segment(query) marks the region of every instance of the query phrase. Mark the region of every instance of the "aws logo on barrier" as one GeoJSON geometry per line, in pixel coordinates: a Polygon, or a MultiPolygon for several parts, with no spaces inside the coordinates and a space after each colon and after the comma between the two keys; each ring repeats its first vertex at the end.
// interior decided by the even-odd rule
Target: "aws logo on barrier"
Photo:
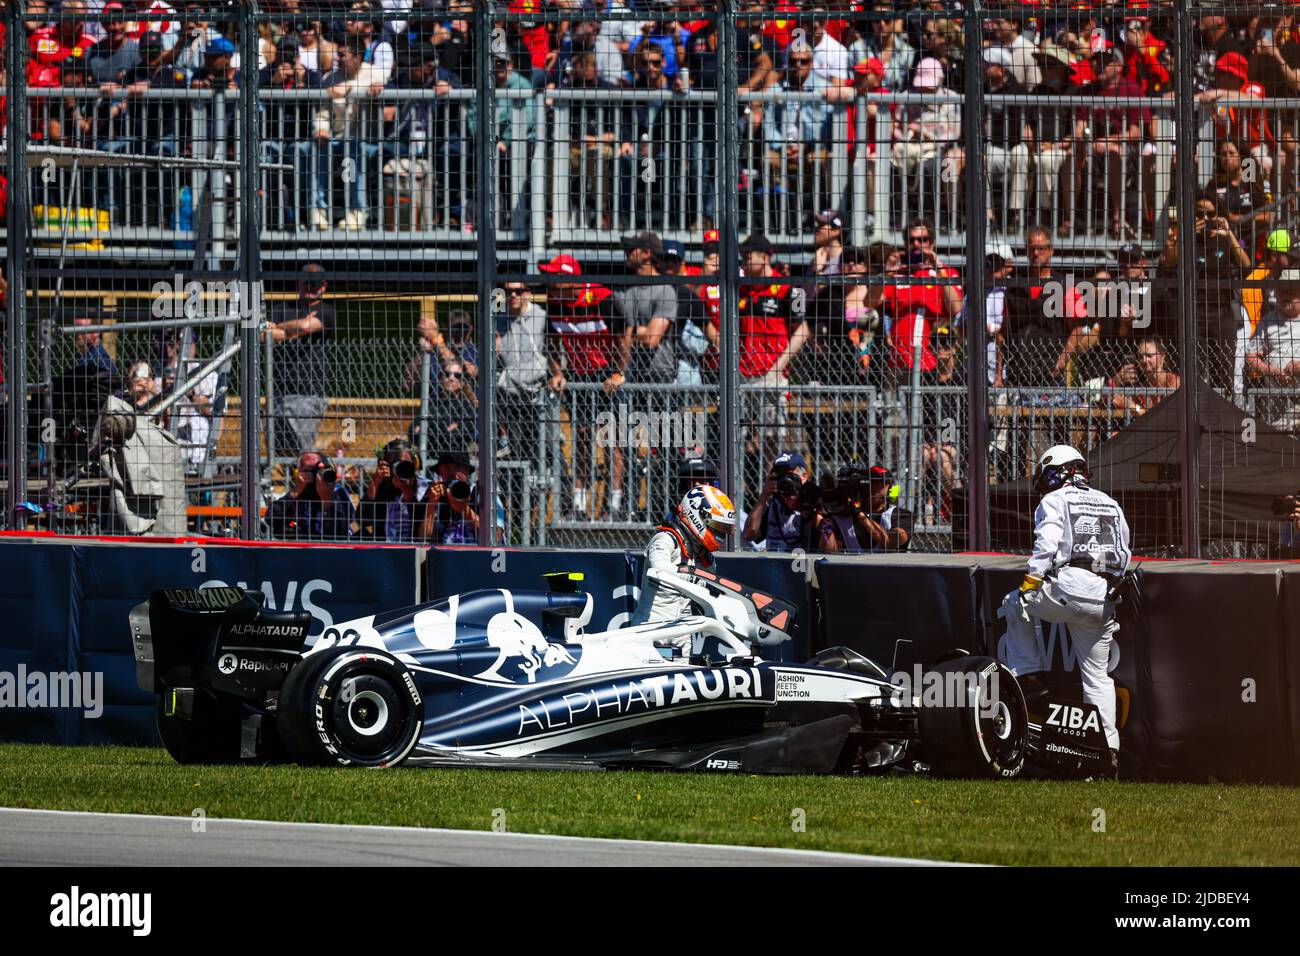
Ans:
{"type": "MultiPolygon", "coordinates": [[[[1035,620],[1034,624],[1036,639],[1045,659],[1055,670],[1057,658],[1057,648],[1061,649],[1058,657],[1066,674],[1073,672],[1087,656],[1081,653],[1070,636],[1067,625],[1058,623],[1035,620]]],[[[1115,689],[1117,701],[1116,726],[1121,729],[1125,726],[1131,705],[1130,690],[1116,683],[1115,689]]],[[[1106,672],[1113,675],[1120,661],[1121,651],[1118,641],[1111,640],[1106,672]]],[[[1008,636],[1004,630],[996,643],[998,660],[1007,661],[1008,636]]],[[[1004,609],[999,609],[998,618],[1005,618],[1004,609]]]]}
{"type": "MultiPolygon", "coordinates": [[[[265,607],[270,610],[290,611],[300,609],[310,612],[314,620],[308,634],[317,635],[334,624],[334,618],[330,612],[315,602],[315,595],[319,593],[331,594],[333,590],[332,582],[322,579],[310,579],[304,582],[292,580],[285,583],[282,604],[277,598],[275,584],[270,581],[262,581],[260,590],[265,597],[265,607]]],[[[198,585],[201,589],[231,586],[224,581],[214,579],[198,585]]],[[[234,586],[247,590],[252,590],[245,581],[237,581],[234,586]]]]}

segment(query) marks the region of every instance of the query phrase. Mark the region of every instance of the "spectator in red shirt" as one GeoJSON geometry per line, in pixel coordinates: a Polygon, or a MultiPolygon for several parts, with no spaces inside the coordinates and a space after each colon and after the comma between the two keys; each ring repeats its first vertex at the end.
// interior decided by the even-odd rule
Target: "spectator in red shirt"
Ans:
{"type": "Polygon", "coordinates": [[[751,424],[746,436],[747,470],[752,465],[751,483],[758,483],[761,462],[775,460],[778,445],[783,447],[790,444],[786,434],[788,368],[811,334],[803,314],[795,306],[792,285],[770,281],[778,276],[772,266],[773,246],[763,234],[752,234],[740,245],[745,279],[768,279],[767,284],[745,283],[741,286],[738,306],[740,342],[739,369],[745,385],[752,388],[742,396],[748,400],[742,413],[744,421],[751,424]]]}
{"type": "Polygon", "coordinates": [[[1150,31],[1149,17],[1136,16],[1128,19],[1125,25],[1125,42],[1123,50],[1125,61],[1124,78],[1139,85],[1144,95],[1161,96],[1172,89],[1171,59],[1165,42],[1153,36],[1150,31]]]}
{"type": "MultiPolygon", "coordinates": [[[[1151,112],[1144,107],[1081,107],[1075,114],[1074,190],[1066,197],[1066,208],[1059,232],[1064,236],[1072,232],[1072,206],[1084,191],[1086,169],[1089,163],[1095,164],[1097,178],[1103,177],[1106,184],[1111,233],[1114,238],[1123,239],[1129,227],[1124,218],[1124,171],[1137,161],[1142,127],[1150,122],[1151,112]]],[[[1140,97],[1144,94],[1137,84],[1124,78],[1124,58],[1115,47],[1105,47],[1093,56],[1093,69],[1099,78],[1090,88],[1090,94],[1100,99],[1118,97],[1140,97]]]]}
{"type": "MultiPolygon", "coordinates": [[[[583,406],[571,409],[571,421],[575,422],[573,435],[574,471],[571,497],[566,510],[572,518],[589,513],[588,480],[595,475],[594,431],[600,412],[618,412],[617,406],[624,401],[620,391],[626,380],[630,340],[624,333],[623,316],[612,291],[599,283],[581,281],[581,264],[572,255],[559,255],[538,267],[542,272],[567,277],[565,281],[547,287],[549,388],[562,396],[569,383],[601,386],[601,392],[586,388],[572,397],[583,406]]],[[[624,465],[622,449],[616,446],[605,450],[611,459],[611,490],[621,497],[624,465]]]]}
{"type": "MultiPolygon", "coordinates": [[[[920,283],[906,284],[892,282],[872,290],[870,306],[886,314],[889,320],[886,337],[890,369],[912,370],[917,342],[921,347],[922,372],[933,372],[937,366],[937,359],[930,343],[935,325],[942,320],[952,321],[961,309],[961,293],[957,286],[920,283]]],[[[908,252],[892,252],[886,263],[885,273],[895,276],[910,275],[913,279],[957,278],[959,273],[943,265],[936,253],[934,225],[929,219],[917,219],[910,223],[907,232],[908,252]]]]}

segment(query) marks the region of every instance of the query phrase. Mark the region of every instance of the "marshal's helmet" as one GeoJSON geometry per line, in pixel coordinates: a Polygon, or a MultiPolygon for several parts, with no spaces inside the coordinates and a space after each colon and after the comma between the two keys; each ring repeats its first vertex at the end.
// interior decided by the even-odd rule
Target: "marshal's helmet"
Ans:
{"type": "Polygon", "coordinates": [[[730,498],[716,487],[709,485],[696,485],[686,493],[677,509],[677,516],[683,530],[690,541],[710,553],[717,551],[736,525],[735,510],[730,498]]]}
{"type": "Polygon", "coordinates": [[[1034,490],[1041,496],[1069,484],[1086,488],[1091,475],[1087,468],[1084,456],[1075,448],[1065,445],[1058,445],[1050,448],[1040,457],[1034,481],[1034,490]]]}

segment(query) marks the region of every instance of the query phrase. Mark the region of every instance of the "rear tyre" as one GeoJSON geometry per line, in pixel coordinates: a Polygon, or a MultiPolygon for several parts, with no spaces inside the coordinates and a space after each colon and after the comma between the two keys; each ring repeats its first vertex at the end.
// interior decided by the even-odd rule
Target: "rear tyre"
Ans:
{"type": "Polygon", "coordinates": [[[241,719],[238,711],[226,707],[197,721],[165,714],[165,690],[157,704],[157,728],[165,749],[179,764],[220,764],[239,763],[241,755],[241,719]]]}
{"type": "Polygon", "coordinates": [[[334,764],[346,766],[388,767],[404,761],[418,742],[423,722],[423,702],[409,671],[394,656],[372,649],[338,648],[307,656],[288,675],[281,689],[276,713],[279,735],[290,757],[300,764],[334,764]]]}
{"type": "Polygon", "coordinates": [[[921,740],[926,759],[936,773],[945,776],[1007,779],[1019,776],[1024,768],[1028,745],[1028,719],[1023,693],[1014,675],[1000,662],[986,656],[966,656],[938,664],[930,672],[941,676],[943,692],[939,704],[926,704],[924,693],[919,714],[921,740]],[[948,675],[962,675],[964,679],[954,679],[948,675]]]}

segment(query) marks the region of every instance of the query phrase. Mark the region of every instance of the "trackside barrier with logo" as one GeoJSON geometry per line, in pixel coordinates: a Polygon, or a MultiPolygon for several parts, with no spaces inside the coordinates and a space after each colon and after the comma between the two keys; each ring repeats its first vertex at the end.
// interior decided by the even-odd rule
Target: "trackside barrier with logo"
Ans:
{"type": "MultiPolygon", "coordinates": [[[[642,554],[623,550],[573,551],[536,549],[518,550],[467,547],[431,547],[426,560],[425,576],[426,594],[431,597],[483,588],[546,589],[543,575],[556,572],[581,572],[585,576],[580,588],[594,597],[594,612],[588,631],[612,629],[628,624],[639,594],[642,554]]],[[[802,662],[810,657],[813,614],[807,575],[795,569],[790,559],[754,554],[719,555],[715,567],[720,577],[733,579],[796,604],[799,610],[791,642],[763,649],[763,658],[775,661],[802,662]]]]}
{"type": "MultiPolygon", "coordinates": [[[[1300,565],[1277,563],[1215,564],[1201,561],[1143,562],[1140,586],[1117,607],[1119,629],[1111,652],[1110,673],[1116,684],[1123,775],[1157,780],[1300,782],[1300,565]]],[[[821,559],[817,564],[821,625],[816,646],[847,645],[889,667],[899,638],[913,641],[898,645],[898,666],[927,665],[946,651],[960,646],[974,653],[997,653],[1006,638],[1001,599],[1022,580],[1024,559],[993,555],[901,556],[821,559]]],[[[1062,694],[1080,698],[1078,655],[1066,626],[1041,625],[1042,639],[1052,665],[1052,683],[1062,694]]]]}
{"type": "Polygon", "coordinates": [[[408,605],[419,600],[417,548],[354,548],[276,547],[198,543],[153,545],[80,542],[73,544],[42,541],[2,541],[0,545],[0,610],[6,625],[0,632],[0,676],[24,664],[26,672],[102,673],[103,705],[101,716],[88,720],[84,710],[0,706],[0,738],[68,744],[155,743],[154,698],[137,687],[127,616],[131,608],[158,588],[234,585],[264,592],[267,606],[280,610],[307,610],[313,618],[309,636],[317,636],[332,623],[373,613],[376,609],[408,605]]]}

